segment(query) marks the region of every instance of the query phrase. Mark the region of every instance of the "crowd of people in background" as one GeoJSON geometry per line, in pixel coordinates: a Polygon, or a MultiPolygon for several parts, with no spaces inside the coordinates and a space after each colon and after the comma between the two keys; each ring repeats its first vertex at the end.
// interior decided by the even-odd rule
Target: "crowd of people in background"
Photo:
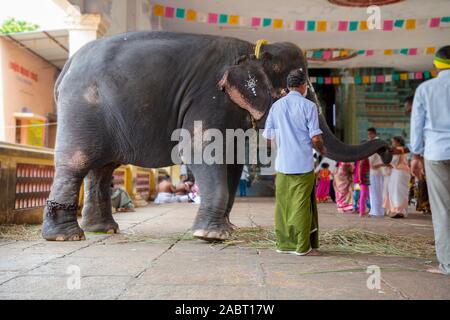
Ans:
{"type": "MultiPolygon", "coordinates": [[[[410,173],[410,149],[406,146],[404,138],[400,136],[396,136],[391,139],[391,149],[394,154],[391,164],[384,164],[380,156],[375,154],[368,158],[351,163],[337,162],[324,157],[316,168],[316,196],[317,202],[336,202],[338,213],[354,213],[360,216],[379,217],[388,216],[392,218],[407,218],[409,205],[415,202],[418,210],[427,213],[431,213],[424,185],[426,182],[413,177],[410,173]]],[[[369,128],[367,132],[369,140],[378,139],[376,128],[369,128]]],[[[407,112],[410,112],[409,104],[413,102],[409,96],[405,101],[407,112]]]]}

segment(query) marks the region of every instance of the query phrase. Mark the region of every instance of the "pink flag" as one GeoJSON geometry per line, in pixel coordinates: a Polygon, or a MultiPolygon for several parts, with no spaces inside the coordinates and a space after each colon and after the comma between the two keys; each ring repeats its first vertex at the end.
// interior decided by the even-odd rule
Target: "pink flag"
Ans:
{"type": "Polygon", "coordinates": [[[216,24],[218,21],[218,14],[214,13],[209,13],[208,16],[208,23],[211,24],[216,24]]]}
{"type": "Polygon", "coordinates": [[[374,50],[366,50],[366,56],[373,56],[374,54],[374,50]]]}
{"type": "Polygon", "coordinates": [[[348,21],[340,21],[338,27],[338,31],[343,32],[347,31],[348,23],[348,21]]]}
{"type": "Polygon", "coordinates": [[[379,83],[384,83],[384,75],[378,75],[376,78],[376,82],[379,83]]]}
{"type": "Polygon", "coordinates": [[[253,17],[251,21],[251,26],[254,27],[259,27],[261,23],[261,18],[257,17],[253,17]]]}
{"type": "Polygon", "coordinates": [[[332,54],[332,52],[328,50],[329,51],[324,51],[323,54],[323,59],[327,60],[331,58],[332,54]]]}
{"type": "Polygon", "coordinates": [[[297,20],[295,24],[295,30],[300,31],[304,31],[305,29],[305,21],[299,20],[297,20]]]}
{"type": "Polygon", "coordinates": [[[173,18],[174,16],[174,11],[175,11],[173,7],[165,7],[165,17],[169,18],[173,18]]]}
{"type": "Polygon", "coordinates": [[[410,49],[409,50],[409,55],[417,55],[417,48],[412,48],[410,49]]]}
{"type": "Polygon", "coordinates": [[[330,77],[325,77],[325,84],[332,84],[332,78],[330,77]]]}
{"type": "Polygon", "coordinates": [[[386,31],[392,31],[393,29],[394,24],[393,20],[385,20],[383,26],[383,30],[386,31]]]}
{"type": "Polygon", "coordinates": [[[423,78],[423,73],[421,72],[417,72],[415,76],[416,77],[414,78],[419,80],[423,78]]]}
{"type": "Polygon", "coordinates": [[[430,28],[438,28],[440,25],[441,18],[432,18],[430,21],[430,28]]]}

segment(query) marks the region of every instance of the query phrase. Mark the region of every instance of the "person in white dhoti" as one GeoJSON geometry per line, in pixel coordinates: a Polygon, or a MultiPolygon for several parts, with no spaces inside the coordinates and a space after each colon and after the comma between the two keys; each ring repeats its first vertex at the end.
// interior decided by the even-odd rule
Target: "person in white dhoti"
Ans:
{"type": "MultiPolygon", "coordinates": [[[[383,190],[384,184],[382,168],[385,166],[379,154],[375,153],[369,158],[370,166],[370,184],[369,188],[370,204],[371,208],[369,216],[374,217],[384,217],[383,198],[383,190]]],[[[368,128],[368,136],[369,140],[379,139],[375,128],[368,128]]]]}

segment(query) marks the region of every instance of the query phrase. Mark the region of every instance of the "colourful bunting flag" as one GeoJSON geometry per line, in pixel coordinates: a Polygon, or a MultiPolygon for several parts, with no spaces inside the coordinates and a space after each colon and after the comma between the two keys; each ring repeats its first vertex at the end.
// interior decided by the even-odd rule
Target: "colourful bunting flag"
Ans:
{"type": "Polygon", "coordinates": [[[441,18],[432,18],[430,21],[430,25],[429,23],[430,28],[438,28],[440,26],[441,18]]]}
{"type": "Polygon", "coordinates": [[[261,18],[257,17],[253,17],[251,21],[252,28],[253,27],[259,27],[261,24],[261,18]]]}
{"type": "Polygon", "coordinates": [[[265,27],[269,27],[271,25],[272,21],[272,19],[268,18],[263,18],[262,22],[262,26],[265,27]]]}
{"type": "Polygon", "coordinates": [[[217,24],[218,22],[218,14],[214,13],[209,13],[208,16],[208,23],[213,24],[217,24]]]}
{"type": "Polygon", "coordinates": [[[348,27],[348,21],[340,21],[338,25],[338,31],[342,32],[346,32],[348,27]]]}
{"type": "Polygon", "coordinates": [[[197,15],[196,11],[190,9],[188,10],[187,11],[186,16],[186,20],[189,21],[195,21],[197,16],[197,15]]]}
{"type": "Polygon", "coordinates": [[[164,7],[160,5],[154,5],[153,8],[153,15],[156,16],[162,16],[160,17],[164,16],[164,7]]]}
{"type": "Polygon", "coordinates": [[[349,31],[356,31],[358,28],[358,23],[360,22],[356,21],[351,21],[349,25],[349,31]]]}
{"type": "Polygon", "coordinates": [[[396,28],[403,28],[404,22],[406,21],[402,20],[395,20],[394,25],[396,28]]]}
{"type": "Polygon", "coordinates": [[[175,13],[175,9],[172,7],[165,7],[165,17],[168,18],[173,18],[175,13]]]}
{"type": "Polygon", "coordinates": [[[394,21],[392,20],[385,20],[383,26],[383,30],[386,31],[392,31],[394,26],[394,21]]]}
{"type": "Polygon", "coordinates": [[[235,15],[230,15],[229,18],[229,24],[231,25],[235,25],[239,24],[239,17],[235,15]]]}
{"type": "Polygon", "coordinates": [[[279,29],[283,27],[283,20],[279,19],[274,19],[273,22],[273,28],[275,29],[279,29]]]}
{"type": "Polygon", "coordinates": [[[295,29],[298,31],[304,31],[305,29],[305,21],[301,20],[297,20],[295,24],[295,29]]]}
{"type": "Polygon", "coordinates": [[[177,8],[176,11],[176,18],[183,19],[185,18],[185,9],[181,8],[177,8]]]}
{"type": "Polygon", "coordinates": [[[319,32],[323,32],[327,31],[327,22],[325,21],[318,21],[317,24],[317,31],[319,32]]]}
{"type": "Polygon", "coordinates": [[[416,29],[416,20],[414,19],[409,19],[407,20],[406,21],[406,27],[405,27],[407,30],[411,30],[416,29]]]}
{"type": "Polygon", "coordinates": [[[228,21],[228,15],[224,14],[220,14],[219,17],[219,23],[222,24],[226,24],[228,21]]]}

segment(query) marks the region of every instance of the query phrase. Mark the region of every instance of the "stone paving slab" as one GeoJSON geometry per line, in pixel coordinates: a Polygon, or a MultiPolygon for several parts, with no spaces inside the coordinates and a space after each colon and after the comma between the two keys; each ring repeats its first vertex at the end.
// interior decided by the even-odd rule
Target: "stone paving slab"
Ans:
{"type": "MultiPolygon", "coordinates": [[[[152,204],[133,213],[119,213],[114,215],[123,233],[116,235],[104,235],[86,232],[87,240],[78,242],[16,241],[0,240],[0,299],[424,299],[450,299],[450,277],[424,272],[428,267],[435,264],[435,260],[412,257],[381,256],[324,252],[322,257],[302,257],[277,253],[272,249],[243,248],[218,244],[211,244],[198,240],[179,240],[183,235],[187,235],[199,206],[183,204],[159,205],[152,204]],[[367,267],[373,265],[380,267],[382,281],[380,290],[367,288],[367,267]],[[69,291],[67,284],[69,277],[68,270],[69,266],[79,266],[81,274],[81,289],[69,291]]],[[[346,215],[338,214],[333,204],[320,204],[319,209],[320,227],[322,231],[344,228],[364,229],[387,234],[416,234],[433,238],[431,218],[415,212],[404,220],[362,218],[350,214],[346,215]]],[[[274,204],[272,198],[239,198],[231,214],[231,221],[240,227],[273,226],[273,214],[274,204]]]]}
{"type": "Polygon", "coordinates": [[[118,296],[126,287],[130,280],[130,277],[114,276],[106,276],[82,277],[80,289],[69,289],[67,285],[68,280],[67,276],[48,275],[24,275],[16,278],[0,286],[0,299],[17,299],[21,300],[28,299],[85,299],[89,300],[94,299],[113,299],[118,296]]]}
{"type": "Polygon", "coordinates": [[[266,296],[261,288],[244,286],[232,286],[228,285],[224,286],[214,285],[209,286],[201,285],[179,285],[175,286],[159,285],[149,285],[145,283],[139,283],[123,294],[119,299],[130,299],[167,300],[221,300],[255,300],[266,299],[266,296]]]}

